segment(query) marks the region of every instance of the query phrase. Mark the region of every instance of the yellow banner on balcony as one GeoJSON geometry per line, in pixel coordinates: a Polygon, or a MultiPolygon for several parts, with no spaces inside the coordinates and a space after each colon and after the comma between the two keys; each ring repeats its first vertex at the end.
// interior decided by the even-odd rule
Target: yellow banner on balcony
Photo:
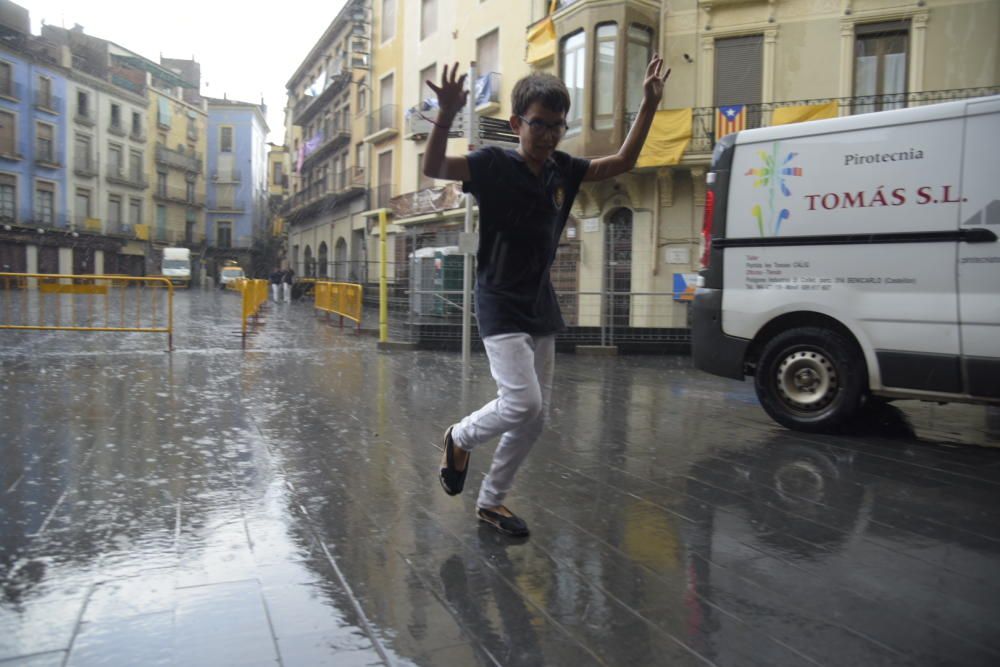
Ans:
{"type": "Polygon", "coordinates": [[[637,168],[675,165],[679,163],[692,138],[692,108],[683,108],[657,111],[645,143],[636,163],[637,168]]]}
{"type": "Polygon", "coordinates": [[[534,64],[555,56],[556,38],[556,33],[553,20],[548,16],[529,28],[527,34],[527,47],[525,61],[529,64],[534,64]]]}
{"type": "Polygon", "coordinates": [[[149,240],[149,224],[136,224],[133,226],[136,239],[145,241],[149,240]]]}
{"type": "Polygon", "coordinates": [[[86,218],[84,222],[84,226],[87,231],[93,231],[100,232],[102,229],[102,224],[100,219],[94,218],[86,218]]]}
{"type": "Polygon", "coordinates": [[[771,122],[772,126],[816,120],[834,118],[838,116],[838,104],[836,100],[823,104],[790,106],[780,107],[773,110],[771,122]]]}

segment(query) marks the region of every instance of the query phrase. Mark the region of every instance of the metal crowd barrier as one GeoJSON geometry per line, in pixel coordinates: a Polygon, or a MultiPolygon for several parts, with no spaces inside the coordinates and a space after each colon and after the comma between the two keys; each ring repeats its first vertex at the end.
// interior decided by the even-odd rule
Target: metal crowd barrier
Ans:
{"type": "Polygon", "coordinates": [[[335,314],[340,316],[340,326],[343,327],[343,317],[348,318],[356,323],[356,332],[360,330],[362,315],[362,300],[363,290],[361,284],[316,281],[314,289],[314,308],[327,313],[326,315],[335,314]]]}
{"type": "Polygon", "coordinates": [[[70,274],[0,273],[0,329],[26,331],[49,331],[167,333],[168,351],[172,351],[173,315],[173,286],[167,278],[95,274],[78,275],[70,274]]]}
{"type": "Polygon", "coordinates": [[[261,308],[268,300],[268,281],[263,279],[248,279],[242,278],[232,281],[227,285],[227,289],[239,292],[242,298],[241,313],[241,335],[245,343],[249,321],[253,319],[256,323],[261,308]]]}

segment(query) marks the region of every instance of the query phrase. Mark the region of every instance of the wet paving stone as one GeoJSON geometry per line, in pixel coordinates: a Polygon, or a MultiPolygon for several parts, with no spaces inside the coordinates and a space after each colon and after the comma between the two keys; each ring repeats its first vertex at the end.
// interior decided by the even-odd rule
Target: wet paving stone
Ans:
{"type": "Polygon", "coordinates": [[[588,358],[559,354],[551,421],[520,473],[509,505],[532,526],[530,539],[509,540],[475,521],[475,492],[490,461],[492,446],[473,452],[466,494],[447,498],[435,477],[444,427],[496,395],[484,355],[475,353],[468,378],[454,353],[376,350],[375,339],[324,324],[305,303],[270,305],[263,325],[242,349],[235,294],[196,290],[177,294],[175,352],[164,353],[162,339],[144,335],[0,334],[0,666],[95,665],[797,665],[1000,664],[1000,408],[903,402],[872,409],[852,432],[811,436],[782,430],[763,415],[750,385],[699,374],[685,357],[588,358]]]}

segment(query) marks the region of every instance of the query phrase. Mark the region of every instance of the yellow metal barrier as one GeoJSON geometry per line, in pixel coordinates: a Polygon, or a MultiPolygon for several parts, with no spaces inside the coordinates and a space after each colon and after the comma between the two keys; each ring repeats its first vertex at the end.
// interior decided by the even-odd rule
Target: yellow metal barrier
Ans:
{"type": "Polygon", "coordinates": [[[240,292],[242,297],[241,314],[242,323],[241,332],[245,342],[249,320],[258,316],[261,308],[268,298],[268,281],[261,279],[250,279],[240,278],[227,284],[227,289],[240,292]]]}
{"type": "Polygon", "coordinates": [[[356,322],[358,331],[360,329],[362,314],[362,288],[361,284],[316,281],[314,292],[314,308],[329,313],[336,314],[341,317],[340,323],[343,327],[343,318],[346,317],[356,322]]]}
{"type": "Polygon", "coordinates": [[[66,331],[166,333],[168,338],[168,351],[172,351],[173,313],[173,286],[168,278],[94,274],[80,275],[24,273],[0,273],[0,329],[28,331],[66,331]]]}

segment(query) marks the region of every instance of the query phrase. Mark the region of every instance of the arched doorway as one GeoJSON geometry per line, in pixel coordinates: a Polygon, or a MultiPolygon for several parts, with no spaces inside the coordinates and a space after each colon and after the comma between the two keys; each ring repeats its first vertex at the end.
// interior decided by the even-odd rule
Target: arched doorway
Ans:
{"type": "Polygon", "coordinates": [[[605,324],[613,329],[627,327],[630,323],[633,223],[633,213],[631,209],[621,207],[610,212],[606,218],[605,233],[605,301],[603,309],[605,324]]]}
{"type": "Polygon", "coordinates": [[[348,276],[347,245],[345,239],[341,237],[337,242],[335,246],[334,262],[335,280],[339,282],[347,282],[348,276]]]}
{"type": "Polygon", "coordinates": [[[320,243],[318,254],[318,277],[325,278],[329,276],[328,253],[328,247],[325,241],[320,243]]]}
{"type": "Polygon", "coordinates": [[[314,271],[312,251],[310,245],[306,245],[304,252],[304,267],[305,277],[314,277],[314,271]]]}

